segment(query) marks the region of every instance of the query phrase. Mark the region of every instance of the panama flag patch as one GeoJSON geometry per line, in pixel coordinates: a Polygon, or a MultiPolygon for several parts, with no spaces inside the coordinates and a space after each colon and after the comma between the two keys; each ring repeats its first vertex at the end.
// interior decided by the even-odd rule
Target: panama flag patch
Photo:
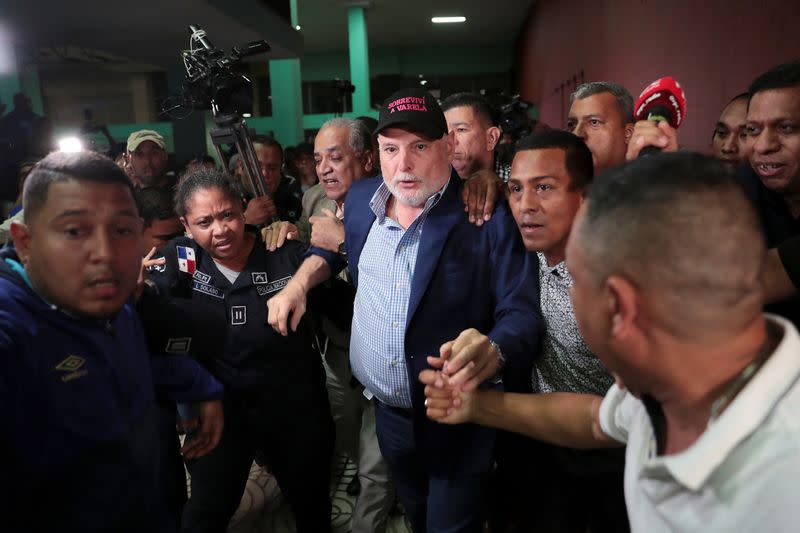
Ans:
{"type": "Polygon", "coordinates": [[[190,274],[194,273],[196,268],[195,253],[192,247],[176,246],[177,251],[178,265],[180,271],[190,274]]]}

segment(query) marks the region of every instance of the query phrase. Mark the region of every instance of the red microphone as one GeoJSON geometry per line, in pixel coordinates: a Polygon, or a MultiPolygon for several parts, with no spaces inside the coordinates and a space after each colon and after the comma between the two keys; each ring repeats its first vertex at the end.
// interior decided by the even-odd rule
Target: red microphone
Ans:
{"type": "MultiPolygon", "coordinates": [[[[634,115],[636,120],[649,120],[657,122],[664,121],[668,122],[671,127],[677,128],[684,122],[686,111],[686,101],[685,94],[679,83],[672,77],[667,76],[653,82],[643,90],[636,102],[634,115]]],[[[660,152],[660,148],[653,146],[647,146],[641,150],[640,157],[660,152]]]]}

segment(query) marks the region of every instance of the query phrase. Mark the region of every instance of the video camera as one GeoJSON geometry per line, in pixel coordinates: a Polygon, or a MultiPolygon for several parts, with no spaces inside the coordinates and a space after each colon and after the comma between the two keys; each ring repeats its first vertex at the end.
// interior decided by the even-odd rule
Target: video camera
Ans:
{"type": "Polygon", "coordinates": [[[500,107],[499,126],[502,132],[506,134],[510,134],[516,139],[529,135],[531,132],[531,126],[528,113],[528,109],[532,106],[530,103],[521,99],[519,94],[513,96],[509,102],[500,107]]]}
{"type": "Polygon", "coordinates": [[[210,131],[210,135],[221,163],[227,169],[229,160],[222,146],[235,145],[240,155],[245,176],[251,193],[256,196],[269,196],[269,190],[262,175],[249,132],[242,115],[252,113],[252,81],[235,68],[244,57],[267,52],[271,48],[266,41],[254,41],[239,47],[233,47],[230,54],[214,48],[207,38],[204,30],[194,25],[190,25],[190,49],[181,53],[187,78],[183,81],[179,107],[194,109],[210,109],[217,127],[210,131]]]}
{"type": "Polygon", "coordinates": [[[215,115],[240,115],[251,112],[253,100],[251,80],[235,68],[244,57],[269,52],[270,45],[264,40],[250,42],[239,47],[233,46],[228,56],[221,50],[215,48],[207,38],[205,31],[194,25],[190,25],[190,50],[181,52],[187,77],[182,86],[182,98],[184,107],[190,107],[194,109],[211,109],[215,115]]]}

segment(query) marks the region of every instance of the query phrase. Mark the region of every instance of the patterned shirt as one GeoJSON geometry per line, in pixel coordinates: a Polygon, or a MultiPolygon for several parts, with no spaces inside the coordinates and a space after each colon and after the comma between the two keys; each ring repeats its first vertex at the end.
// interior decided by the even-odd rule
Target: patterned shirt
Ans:
{"type": "Polygon", "coordinates": [[[443,188],[427,200],[422,212],[408,228],[404,229],[386,214],[386,206],[391,194],[385,184],[381,184],[370,201],[370,207],[376,216],[368,235],[358,263],[359,283],[355,298],[350,347],[351,366],[354,375],[365,388],[365,395],[370,393],[386,404],[396,407],[412,408],[410,387],[407,375],[404,340],[406,329],[406,322],[412,282],[419,244],[425,222],[431,209],[439,201],[447,186],[447,181],[443,188]]]}
{"type": "Polygon", "coordinates": [[[502,182],[507,183],[510,176],[511,169],[511,165],[504,164],[498,159],[500,158],[495,157],[495,161],[494,170],[497,175],[502,182]]]}
{"type": "Polygon", "coordinates": [[[540,300],[541,310],[546,326],[541,355],[534,368],[532,382],[533,392],[567,392],[590,393],[605,395],[614,380],[597,357],[593,354],[585,343],[578,329],[569,293],[573,280],[563,261],[552,267],[548,266],[543,253],[539,252],[540,300]]]}

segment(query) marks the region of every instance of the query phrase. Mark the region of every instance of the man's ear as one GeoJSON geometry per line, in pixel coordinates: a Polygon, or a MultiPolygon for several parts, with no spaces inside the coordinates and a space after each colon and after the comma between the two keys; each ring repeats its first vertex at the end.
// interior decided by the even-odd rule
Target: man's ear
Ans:
{"type": "Polygon", "coordinates": [[[362,157],[362,164],[364,171],[368,173],[371,172],[375,163],[373,156],[373,152],[370,150],[366,150],[362,157]]]}
{"type": "Polygon", "coordinates": [[[447,148],[448,164],[452,163],[454,157],[455,147],[455,139],[453,131],[448,131],[445,136],[446,146],[447,148]]]}
{"type": "Polygon", "coordinates": [[[627,145],[629,142],[631,138],[634,131],[635,124],[633,123],[629,123],[625,125],[624,130],[624,134],[625,144],[627,145]]]}
{"type": "Polygon", "coordinates": [[[23,265],[27,265],[30,254],[30,246],[31,236],[30,229],[27,225],[20,221],[13,221],[10,228],[11,236],[17,253],[23,265]]]}
{"type": "Polygon", "coordinates": [[[501,131],[497,126],[492,126],[486,130],[486,147],[487,151],[494,151],[498,143],[501,136],[501,131]]]}
{"type": "Polygon", "coordinates": [[[637,288],[625,277],[618,275],[612,275],[605,281],[607,295],[606,304],[608,313],[610,317],[610,327],[609,334],[612,340],[624,340],[635,334],[638,328],[639,300],[637,288]]]}

